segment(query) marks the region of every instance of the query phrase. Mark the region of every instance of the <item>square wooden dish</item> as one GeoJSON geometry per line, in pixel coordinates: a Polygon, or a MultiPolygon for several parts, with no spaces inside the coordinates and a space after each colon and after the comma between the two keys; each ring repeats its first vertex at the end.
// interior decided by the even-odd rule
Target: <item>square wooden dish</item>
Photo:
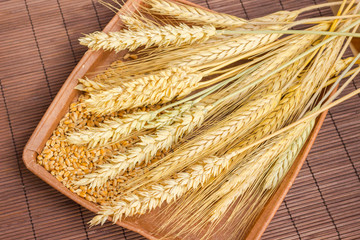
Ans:
{"type": "MultiPolygon", "coordinates": [[[[68,110],[70,104],[78,98],[79,92],[73,88],[77,85],[78,79],[86,75],[91,77],[90,73],[102,70],[112,62],[125,54],[125,52],[115,53],[100,51],[87,51],[72,72],[64,84],[47,110],[25,147],[23,154],[23,159],[27,168],[46,182],[53,187],[79,204],[95,213],[99,210],[99,206],[82,198],[68,189],[45,169],[36,162],[37,155],[40,154],[46,143],[61,120],[68,110]]],[[[259,239],[273,217],[293,183],[301,168],[312,146],[324,120],[327,112],[323,112],[318,118],[315,126],[306,144],[288,173],[275,193],[268,202],[247,235],[247,239],[259,239]]],[[[156,228],[154,224],[154,211],[139,218],[128,218],[116,224],[136,232],[150,239],[158,239],[162,236],[155,236],[154,232],[156,228]]],[[[119,31],[123,25],[119,17],[115,15],[105,28],[103,32],[119,31]]],[[[129,0],[126,4],[127,10],[134,11],[140,3],[140,0],[129,0]]],[[[353,42],[352,49],[354,53],[358,53],[360,44],[353,42]]],[[[213,239],[227,239],[227,236],[220,232],[213,239]]],[[[195,6],[195,4],[182,0],[176,1],[195,6]]],[[[161,211],[161,208],[155,211],[161,211]]]]}

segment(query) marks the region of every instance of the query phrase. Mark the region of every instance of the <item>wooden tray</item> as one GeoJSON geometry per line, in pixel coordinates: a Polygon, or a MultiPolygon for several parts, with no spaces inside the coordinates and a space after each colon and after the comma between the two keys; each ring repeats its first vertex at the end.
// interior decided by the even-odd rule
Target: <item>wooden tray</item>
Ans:
{"type": "MultiPolygon", "coordinates": [[[[50,185],[79,204],[96,213],[99,209],[98,205],[88,201],[67,189],[65,186],[54,177],[44,168],[36,163],[36,157],[42,150],[46,142],[50,137],[62,118],[68,111],[70,103],[76,100],[79,94],[74,88],[77,83],[77,79],[82,77],[88,73],[95,72],[105,68],[97,66],[106,66],[119,57],[125,54],[125,51],[118,54],[100,51],[87,51],[72,72],[64,84],[47,110],[25,147],[23,154],[23,159],[27,168],[50,185]]],[[[292,185],[302,166],[312,146],[326,116],[326,111],[319,117],[306,145],[304,147],[295,162],[278,189],[266,205],[261,214],[247,235],[247,239],[259,239],[272,219],[287,193],[292,185]]],[[[152,213],[136,218],[129,218],[116,224],[136,232],[150,239],[159,239],[160,236],[156,236],[153,234],[155,227],[152,223],[154,219],[153,214],[152,213]]],[[[116,14],[104,29],[105,32],[116,31],[122,28],[122,22],[116,14]]],[[[125,6],[130,10],[134,11],[141,0],[129,0],[125,6]]],[[[359,51],[359,44],[353,44],[354,53],[359,51]]],[[[228,239],[219,233],[215,239],[228,239]]],[[[177,1],[196,6],[195,4],[182,0],[177,1]]]]}

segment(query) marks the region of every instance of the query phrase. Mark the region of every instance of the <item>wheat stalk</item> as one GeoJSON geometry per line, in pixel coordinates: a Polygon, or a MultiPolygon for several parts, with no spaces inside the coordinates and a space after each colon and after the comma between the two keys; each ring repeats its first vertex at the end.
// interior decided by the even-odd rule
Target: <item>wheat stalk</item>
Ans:
{"type": "Polygon", "coordinates": [[[264,188],[267,189],[276,188],[280,182],[286,174],[292,165],[308,138],[314,126],[315,121],[311,121],[308,125],[304,131],[291,145],[286,151],[279,155],[274,164],[270,170],[267,176],[265,181],[264,188]]]}
{"type": "Polygon", "coordinates": [[[124,109],[137,107],[145,105],[152,105],[160,102],[165,103],[177,97],[185,96],[192,91],[203,77],[202,72],[195,72],[191,69],[187,67],[174,67],[156,72],[150,75],[146,75],[142,77],[121,83],[125,86],[120,86],[104,91],[92,93],[90,94],[90,98],[85,101],[89,111],[104,114],[113,112],[124,109]]]}
{"type": "Polygon", "coordinates": [[[230,15],[226,14],[213,12],[203,9],[183,4],[175,3],[170,1],[156,0],[146,0],[145,2],[151,6],[149,9],[152,12],[156,14],[165,15],[171,16],[179,20],[195,23],[201,25],[212,25],[216,27],[232,27],[230,28],[238,27],[244,25],[247,21],[243,19],[230,15]]]}
{"type": "Polygon", "coordinates": [[[86,144],[90,148],[103,146],[109,143],[113,143],[121,139],[130,135],[134,130],[139,131],[143,129],[147,129],[158,128],[172,124],[177,117],[181,117],[182,113],[189,110],[193,104],[193,102],[187,102],[180,105],[171,110],[168,110],[157,117],[159,110],[151,111],[141,111],[130,114],[127,114],[120,118],[113,118],[100,124],[100,127],[95,127],[77,132],[70,133],[67,138],[70,143],[80,145],[86,144]]]}
{"type": "Polygon", "coordinates": [[[183,135],[188,133],[198,126],[201,125],[207,112],[208,112],[209,108],[200,103],[196,103],[193,107],[182,114],[182,116],[175,119],[172,125],[162,127],[156,130],[153,134],[141,136],[140,141],[133,147],[132,147],[125,152],[114,156],[110,159],[110,163],[104,164],[99,166],[100,168],[94,173],[88,174],[82,179],[77,182],[78,185],[85,185],[90,184],[91,187],[102,186],[108,179],[112,179],[127,170],[131,170],[138,164],[143,163],[147,164],[156,154],[160,150],[168,149],[182,137],[183,135]]]}
{"type": "Polygon", "coordinates": [[[209,37],[219,34],[214,27],[210,25],[204,26],[194,26],[190,27],[184,24],[180,24],[179,26],[168,25],[143,29],[137,31],[131,30],[123,30],[120,32],[112,32],[108,33],[100,32],[96,32],[86,35],[79,39],[81,45],[84,45],[91,49],[96,50],[102,49],[107,50],[113,50],[117,52],[127,49],[133,51],[142,46],[146,48],[154,46],[160,47],[175,46],[180,46],[182,45],[203,42],[209,39],[209,37]]]}

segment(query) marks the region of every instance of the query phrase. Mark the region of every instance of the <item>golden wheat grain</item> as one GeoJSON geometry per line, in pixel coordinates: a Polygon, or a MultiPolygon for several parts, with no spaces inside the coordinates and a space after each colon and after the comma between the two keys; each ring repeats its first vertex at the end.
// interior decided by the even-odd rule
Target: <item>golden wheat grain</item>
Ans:
{"type": "Polygon", "coordinates": [[[149,29],[142,29],[138,31],[128,30],[123,30],[120,32],[112,32],[108,33],[100,32],[96,32],[86,35],[79,39],[81,45],[84,45],[91,49],[96,50],[102,49],[107,50],[113,50],[117,52],[128,49],[132,51],[142,46],[146,48],[154,46],[161,47],[165,47],[170,45],[175,46],[179,46],[187,44],[191,44],[205,41],[216,34],[217,34],[216,28],[210,25],[200,27],[196,26],[190,27],[184,24],[177,26],[167,25],[149,29]]]}
{"type": "Polygon", "coordinates": [[[201,25],[212,25],[216,27],[232,27],[230,28],[238,27],[244,25],[247,21],[243,19],[230,15],[221,13],[218,13],[203,9],[169,1],[157,0],[146,0],[145,2],[152,6],[148,9],[153,13],[163,15],[167,15],[183,21],[195,23],[201,25]]]}
{"type": "Polygon", "coordinates": [[[182,114],[182,116],[175,119],[172,125],[162,127],[158,129],[153,133],[149,135],[140,136],[141,141],[136,144],[136,145],[125,152],[114,156],[110,159],[110,163],[100,165],[100,168],[94,173],[86,175],[84,178],[77,182],[78,185],[85,185],[90,184],[91,187],[101,186],[109,179],[113,178],[127,170],[133,169],[137,164],[145,162],[146,165],[156,154],[160,150],[168,149],[184,135],[190,132],[204,121],[204,118],[209,109],[199,102],[193,106],[193,107],[182,114]]]}

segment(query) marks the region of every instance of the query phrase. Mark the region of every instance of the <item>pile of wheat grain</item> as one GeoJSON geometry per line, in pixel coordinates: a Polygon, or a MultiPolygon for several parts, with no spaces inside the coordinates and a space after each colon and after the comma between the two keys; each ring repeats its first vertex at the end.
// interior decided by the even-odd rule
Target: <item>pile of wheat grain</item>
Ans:
{"type": "Polygon", "coordinates": [[[120,59],[109,66],[107,70],[94,77],[83,76],[76,88],[84,93],[77,102],[70,105],[70,111],[60,123],[38,158],[38,163],[42,165],[69,189],[90,201],[100,204],[102,209],[91,222],[92,225],[103,223],[110,217],[115,222],[126,217],[142,215],[160,207],[171,213],[165,218],[159,217],[159,232],[169,237],[197,235],[205,239],[215,233],[215,229],[221,229],[236,239],[241,238],[279,185],[299,153],[311,132],[317,116],[326,109],[345,100],[357,92],[352,93],[334,102],[343,87],[332,97],[319,101],[323,89],[339,82],[347,76],[352,76],[343,84],[344,88],[358,72],[360,68],[350,69],[358,61],[359,57],[345,59],[341,58],[352,37],[359,37],[354,31],[359,24],[359,4],[341,2],[338,17],[326,17],[296,21],[298,15],[315,7],[291,11],[282,11],[249,21],[225,14],[217,13],[171,1],[145,0],[139,8],[141,13],[132,13],[125,10],[120,17],[124,24],[124,29],[118,32],[95,32],[81,38],[79,42],[93,50],[118,51],[128,50],[127,61],[120,59]],[[316,24],[303,30],[288,30],[294,25],[308,23],[316,24]],[[236,230],[227,226],[236,225],[236,230]]]}

